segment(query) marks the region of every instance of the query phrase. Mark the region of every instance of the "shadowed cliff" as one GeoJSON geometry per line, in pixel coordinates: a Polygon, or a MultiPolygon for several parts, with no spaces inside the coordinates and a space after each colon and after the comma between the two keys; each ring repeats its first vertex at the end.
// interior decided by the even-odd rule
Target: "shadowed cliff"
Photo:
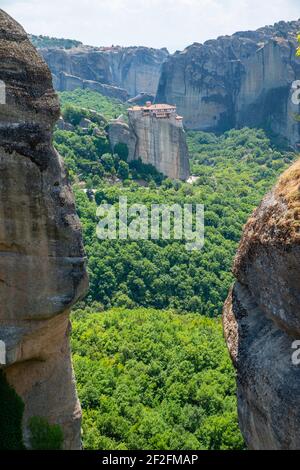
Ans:
{"type": "Polygon", "coordinates": [[[55,89],[59,91],[71,91],[76,88],[89,89],[97,91],[106,96],[126,101],[130,97],[134,97],[142,92],[146,92],[154,98],[159,81],[162,63],[169,55],[166,49],[156,49],[144,47],[121,47],[101,48],[79,45],[70,49],[55,48],[40,48],[40,53],[46,61],[53,75],[55,89]]]}
{"type": "Polygon", "coordinates": [[[80,223],[75,211],[74,201],[61,158],[52,146],[52,129],[59,116],[59,102],[53,90],[51,75],[46,65],[28,39],[24,29],[0,9],[0,79],[5,85],[5,103],[0,104],[0,336],[5,345],[5,361],[1,366],[9,383],[22,399],[25,405],[23,420],[23,435],[25,444],[29,445],[28,421],[33,417],[44,417],[51,424],[60,424],[64,434],[64,449],[80,449],[80,422],[81,414],[75,387],[69,348],[69,311],[74,302],[85,294],[87,287],[87,279],[80,223]]]}

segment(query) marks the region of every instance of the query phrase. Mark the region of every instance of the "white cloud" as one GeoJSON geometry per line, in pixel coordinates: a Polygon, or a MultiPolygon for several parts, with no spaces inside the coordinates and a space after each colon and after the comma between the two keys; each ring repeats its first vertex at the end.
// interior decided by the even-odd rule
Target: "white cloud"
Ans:
{"type": "Polygon", "coordinates": [[[108,45],[112,44],[131,45],[144,45],[156,47],[167,47],[172,50],[181,49],[193,42],[201,42],[225,34],[231,34],[237,30],[252,29],[281,20],[297,19],[299,15],[299,0],[141,0],[4,0],[0,0],[0,6],[9,13],[22,24],[28,32],[53,36],[78,39],[85,43],[93,45],[108,45]]]}

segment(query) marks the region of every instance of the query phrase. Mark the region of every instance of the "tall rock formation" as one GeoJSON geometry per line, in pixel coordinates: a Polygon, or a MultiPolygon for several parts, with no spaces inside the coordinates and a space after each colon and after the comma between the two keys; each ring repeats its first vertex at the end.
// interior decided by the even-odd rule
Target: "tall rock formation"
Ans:
{"type": "Polygon", "coordinates": [[[216,40],[210,40],[202,44],[196,43],[169,57],[163,65],[156,101],[176,104],[179,113],[184,116],[186,128],[208,131],[224,131],[234,127],[240,128],[244,126],[265,128],[286,139],[294,147],[300,140],[300,123],[294,119],[294,114],[299,112],[299,106],[293,104],[291,98],[293,81],[300,78],[300,59],[295,57],[296,38],[300,28],[300,20],[292,22],[280,22],[272,26],[261,28],[256,31],[239,32],[231,36],[220,37],[216,40]]]}
{"type": "Polygon", "coordinates": [[[143,47],[120,47],[100,48],[81,45],[70,49],[48,48],[40,49],[40,53],[46,61],[53,75],[55,88],[59,91],[70,91],[76,88],[89,88],[98,91],[103,94],[125,100],[142,92],[155,96],[160,76],[162,63],[169,56],[167,49],[155,49],[143,47]]]}
{"type": "Polygon", "coordinates": [[[44,417],[52,424],[59,424],[64,432],[64,449],[77,449],[81,447],[80,430],[81,413],[75,387],[69,348],[69,314],[72,304],[86,292],[87,279],[80,224],[75,211],[74,201],[61,158],[52,146],[52,129],[59,116],[59,103],[53,90],[50,71],[29,41],[24,29],[0,9],[0,78],[4,93],[0,106],[0,336],[2,351],[0,368],[4,370],[7,380],[24,401],[23,431],[25,444],[29,445],[29,435],[28,424],[31,417],[44,417]]]}
{"type": "Polygon", "coordinates": [[[164,104],[151,105],[151,102],[147,102],[146,106],[134,106],[128,109],[128,124],[119,119],[112,122],[109,127],[109,135],[112,151],[117,143],[122,143],[127,145],[129,153],[128,159],[129,161],[141,159],[146,164],[151,164],[161,173],[173,179],[186,180],[189,176],[189,156],[185,132],[183,128],[182,117],[178,116],[176,112],[176,107],[164,104]]]}
{"type": "Polygon", "coordinates": [[[238,399],[238,407],[240,426],[249,449],[300,449],[300,279],[300,160],[285,172],[273,190],[266,196],[245,227],[243,236],[234,264],[235,283],[224,306],[223,320],[225,335],[231,356],[237,371],[238,399]]]}

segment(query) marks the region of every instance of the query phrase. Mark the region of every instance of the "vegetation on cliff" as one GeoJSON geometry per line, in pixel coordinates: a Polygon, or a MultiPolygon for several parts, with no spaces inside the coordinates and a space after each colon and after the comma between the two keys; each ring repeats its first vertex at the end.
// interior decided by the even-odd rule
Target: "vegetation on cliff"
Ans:
{"type": "Polygon", "coordinates": [[[63,450],[63,445],[64,437],[62,429],[59,425],[53,425],[49,424],[45,418],[39,417],[32,417],[29,423],[31,450],[63,450]]]}
{"type": "Polygon", "coordinates": [[[38,36],[34,35],[30,35],[30,39],[33,45],[37,48],[58,48],[69,49],[83,45],[80,41],[68,39],[60,38],[55,38],[47,36],[40,35],[38,36]]]}
{"type": "Polygon", "coordinates": [[[11,386],[7,382],[4,373],[0,370],[0,450],[20,450],[24,449],[22,433],[22,421],[24,408],[24,404],[22,400],[11,386]]]}
{"type": "Polygon", "coordinates": [[[144,164],[139,160],[127,163],[128,149],[124,144],[117,144],[112,155],[107,133],[107,124],[110,119],[126,114],[126,107],[118,101],[109,99],[95,92],[79,89],[72,92],[64,92],[60,94],[62,109],[62,115],[66,123],[72,126],[70,131],[56,129],[54,136],[56,148],[63,157],[68,168],[70,177],[74,183],[84,182],[89,190],[103,185],[104,180],[111,177],[123,180],[132,179],[136,180],[143,179],[149,182],[161,183],[164,178],[154,166],[144,164]],[[89,125],[84,123],[91,121],[89,125]]]}
{"type": "Polygon", "coordinates": [[[92,109],[99,112],[103,114],[107,120],[117,118],[122,114],[126,113],[126,106],[121,102],[115,99],[108,98],[96,92],[89,90],[85,90],[77,89],[71,92],[63,92],[59,93],[62,110],[63,112],[67,105],[72,105],[78,108],[92,109]]]}

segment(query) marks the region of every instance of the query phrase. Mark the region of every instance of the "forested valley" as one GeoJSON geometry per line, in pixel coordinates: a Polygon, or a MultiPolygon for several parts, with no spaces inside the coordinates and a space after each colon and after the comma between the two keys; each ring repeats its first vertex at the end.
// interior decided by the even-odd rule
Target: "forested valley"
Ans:
{"type": "Polygon", "coordinates": [[[193,184],[168,179],[140,161],[128,162],[128,150],[120,144],[111,152],[107,134],[108,121],[127,111],[123,104],[87,90],[60,93],[62,113],[67,129],[55,128],[54,146],[64,158],[72,182],[83,230],[90,280],[90,291],[85,300],[79,303],[73,314],[73,357],[80,399],[83,409],[83,439],[85,449],[242,449],[244,445],[237,423],[234,371],[222,336],[221,319],[222,306],[232,282],[231,267],[244,224],[265,193],[270,189],[278,176],[295,158],[295,154],[284,147],[283,142],[275,142],[260,129],[231,130],[219,136],[211,133],[188,131],[187,136],[192,173],[196,178],[193,184]],[[205,204],[205,243],[202,250],[187,251],[183,240],[99,240],[96,235],[97,207],[104,202],[118,206],[119,196],[126,196],[129,204],[205,204]]]}

